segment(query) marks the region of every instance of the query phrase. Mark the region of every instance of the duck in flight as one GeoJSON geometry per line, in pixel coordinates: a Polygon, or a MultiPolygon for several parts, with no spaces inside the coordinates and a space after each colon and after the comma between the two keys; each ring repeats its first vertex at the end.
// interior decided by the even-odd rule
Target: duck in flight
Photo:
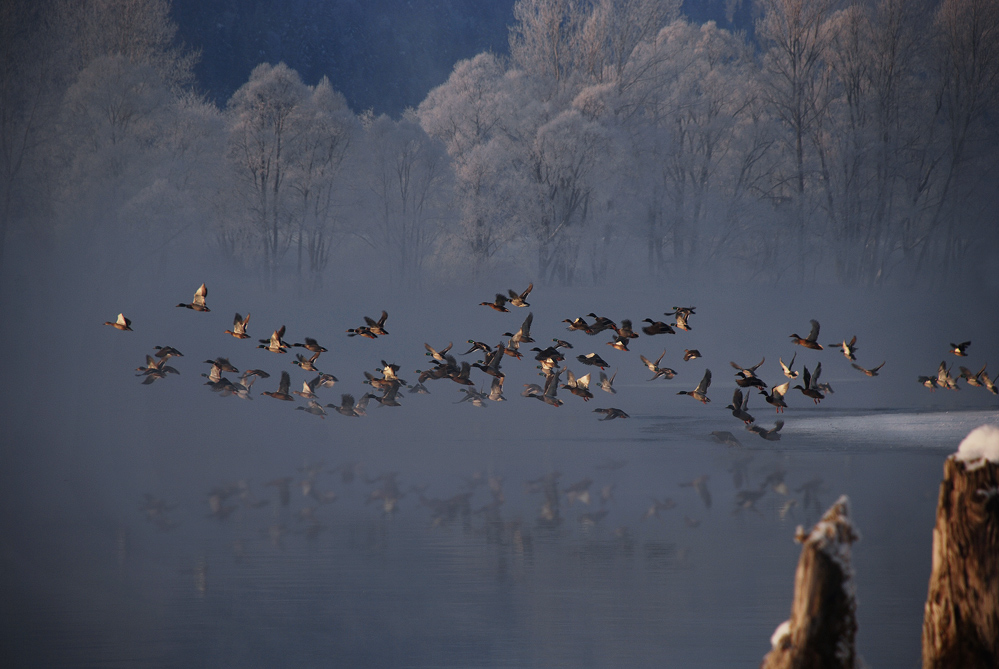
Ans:
{"type": "Polygon", "coordinates": [[[764,390],[759,390],[760,394],[764,395],[767,402],[775,407],[777,413],[781,413],[787,406],[784,397],[790,387],[790,380],[782,384],[773,387],[769,394],[764,390]]]}
{"type": "Polygon", "coordinates": [[[296,343],[291,346],[304,348],[310,352],[319,353],[327,352],[327,349],[318,344],[317,339],[306,337],[304,343],[296,343]]]}
{"type": "Polygon", "coordinates": [[[320,352],[315,352],[311,357],[307,358],[301,354],[296,354],[296,360],[292,361],[292,363],[298,366],[305,371],[319,372],[319,371],[314,364],[320,355],[320,352]]]}
{"type": "Polygon", "coordinates": [[[584,365],[597,366],[602,370],[609,366],[598,354],[593,353],[577,356],[577,360],[584,365]]]}
{"type": "Polygon", "coordinates": [[[661,361],[665,355],[666,351],[665,348],[663,352],[654,363],[640,354],[640,358],[643,363],[654,375],[649,381],[659,378],[671,379],[676,375],[675,371],[667,367],[659,367],[661,361]]]}
{"type": "Polygon", "coordinates": [[[852,367],[862,372],[868,376],[873,377],[877,376],[880,369],[884,366],[885,362],[883,362],[872,369],[868,369],[861,366],[855,363],[852,363],[852,367]]]}
{"type": "Polygon", "coordinates": [[[207,294],[206,284],[204,282],[194,294],[194,297],[191,303],[181,303],[176,306],[179,307],[183,307],[197,311],[206,312],[210,311],[205,302],[207,294]]]}
{"type": "Polygon", "coordinates": [[[501,294],[497,293],[493,302],[481,302],[479,306],[486,306],[500,312],[509,312],[509,309],[504,305],[509,301],[507,297],[501,294]]]}
{"type": "Polygon", "coordinates": [[[711,382],[711,374],[710,369],[706,369],[705,373],[698,385],[693,391],[679,391],[677,395],[687,395],[692,397],[705,404],[711,401],[706,394],[711,382]]]}
{"type": "Polygon", "coordinates": [[[233,329],[224,331],[225,334],[229,334],[234,337],[242,339],[249,338],[246,329],[251,315],[248,313],[245,319],[236,311],[233,323],[233,329]]]}
{"type": "Polygon", "coordinates": [[[817,350],[823,350],[823,347],[816,341],[818,337],[820,326],[819,322],[814,319],[810,320],[811,328],[809,335],[804,338],[795,333],[790,335],[793,344],[797,344],[810,349],[817,350]]]}
{"type": "Polygon", "coordinates": [[[654,321],[650,318],[646,318],[641,322],[646,322],[650,324],[641,328],[644,334],[651,336],[661,334],[676,334],[674,329],[669,325],[661,321],[654,321]]]}
{"type": "Polygon", "coordinates": [[[966,341],[959,344],[950,343],[951,348],[950,352],[958,356],[963,357],[967,357],[967,350],[971,343],[970,341],[966,341]]]}
{"type": "Polygon", "coordinates": [[[731,410],[734,417],[742,421],[747,425],[755,422],[754,417],[748,413],[748,402],[750,393],[747,391],[744,396],[741,389],[737,389],[734,391],[732,403],[724,407],[731,410]]]}
{"type": "Polygon", "coordinates": [[[112,322],[110,321],[104,322],[104,325],[112,326],[116,329],[123,331],[132,331],[131,325],[131,320],[123,316],[123,313],[119,313],[116,321],[112,322]]]}
{"type": "Polygon", "coordinates": [[[383,328],[388,316],[387,311],[382,311],[381,316],[377,321],[365,315],[364,319],[367,324],[356,328],[347,329],[348,337],[361,336],[367,338],[374,339],[381,335],[385,335],[390,334],[383,328]]]}
{"type": "Polygon", "coordinates": [[[611,394],[616,394],[616,391],[613,387],[614,378],[616,377],[616,371],[609,379],[604,372],[600,370],[599,375],[599,385],[600,389],[611,394]]]}
{"type": "Polygon", "coordinates": [[[520,343],[534,343],[535,341],[531,336],[531,328],[533,321],[533,312],[530,312],[519,329],[516,333],[504,332],[503,335],[510,338],[509,342],[512,347],[518,348],[520,343]]]}
{"type": "Polygon", "coordinates": [[[294,397],[290,394],[290,374],[286,371],[282,371],[278,391],[265,391],[261,393],[276,399],[286,401],[294,401],[294,397]]]}
{"type": "Polygon", "coordinates": [[[821,372],[821,363],[817,363],[813,373],[810,374],[806,365],[803,369],[803,373],[804,387],[800,384],[795,385],[794,388],[799,390],[806,396],[812,398],[816,405],[826,396],[818,389],[818,379],[821,372]]]}
{"type": "Polygon", "coordinates": [[[509,298],[508,301],[512,306],[519,307],[528,307],[531,305],[525,301],[526,299],[533,289],[533,283],[530,283],[528,287],[520,294],[511,289],[508,289],[509,298]]]}
{"type": "Polygon", "coordinates": [[[388,316],[387,312],[383,310],[378,320],[377,321],[367,316],[364,317],[368,331],[374,335],[387,335],[389,334],[384,328],[388,316]]]}
{"type": "Polygon", "coordinates": [[[796,352],[795,352],[789,364],[784,364],[782,358],[779,359],[779,363],[783,373],[785,377],[791,379],[798,378],[799,372],[792,370],[795,360],[796,356],[796,352]]]}
{"type": "Polygon", "coordinates": [[[856,336],[853,336],[849,343],[845,339],[840,343],[831,344],[830,347],[835,347],[840,348],[846,358],[852,361],[856,360],[855,354],[858,349],[856,346],[856,336]]]}
{"type": "Polygon", "coordinates": [[[257,348],[263,349],[277,353],[286,353],[290,345],[282,339],[286,329],[284,324],[279,329],[274,331],[269,339],[261,339],[257,348]]]}
{"type": "Polygon", "coordinates": [[[690,316],[695,314],[696,307],[674,307],[674,311],[670,312],[665,312],[664,315],[670,316],[674,316],[676,320],[674,327],[687,331],[691,331],[693,329],[688,325],[688,320],[690,316]]]}

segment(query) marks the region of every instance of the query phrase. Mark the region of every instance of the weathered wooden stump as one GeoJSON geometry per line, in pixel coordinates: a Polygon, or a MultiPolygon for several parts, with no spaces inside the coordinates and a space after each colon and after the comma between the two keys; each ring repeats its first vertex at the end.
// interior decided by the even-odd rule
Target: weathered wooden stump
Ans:
{"type": "Polygon", "coordinates": [[[859,538],[848,517],[848,498],[842,495],[808,534],[799,526],[797,537],[803,546],[795,577],[795,590],[790,619],[779,626],[771,639],[773,648],[765,657],[761,666],[765,669],[792,668],[852,668],[856,665],[855,638],[857,629],[855,591],[850,553],[851,544],[859,538]]]}
{"type": "Polygon", "coordinates": [[[957,453],[947,458],[944,465],[944,479],[941,484],[933,539],[932,570],[924,616],[922,643],[924,668],[996,669],[999,665],[999,429],[986,425],[971,432],[962,443],[957,453]]]}

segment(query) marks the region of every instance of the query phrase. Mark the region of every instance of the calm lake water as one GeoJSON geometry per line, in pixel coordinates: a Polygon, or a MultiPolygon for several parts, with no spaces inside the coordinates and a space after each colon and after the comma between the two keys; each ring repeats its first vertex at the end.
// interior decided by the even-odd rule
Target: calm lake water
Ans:
{"type": "MultiPolygon", "coordinates": [[[[210,515],[209,488],[194,471],[178,477],[166,474],[155,492],[167,505],[157,514],[142,495],[84,497],[65,471],[67,490],[58,514],[33,516],[32,525],[16,524],[6,549],[7,592],[4,598],[11,666],[134,667],[159,666],[628,667],[754,667],[768,650],[769,635],[789,614],[798,547],[792,540],[796,524],[810,525],[840,494],[847,494],[862,540],[854,545],[861,652],[871,666],[918,667],[922,609],[929,574],[931,533],[942,460],[972,427],[997,420],[995,412],[842,412],[817,410],[787,426],[783,441],[773,443],[737,428],[738,448],[717,444],[706,435],[733,424],[696,417],[634,416],[625,432],[608,441],[604,422],[558,434],[510,439],[462,438],[413,431],[404,449],[366,443],[330,445],[324,457],[241,474],[246,485],[222,504],[233,508],[224,520],[210,515]],[[558,490],[557,514],[545,506],[545,480],[558,490]],[[287,507],[272,479],[292,477],[287,507]],[[708,497],[680,484],[705,475],[708,497]],[[589,478],[589,501],[564,490],[589,478]],[[753,506],[740,507],[740,492],[765,490],[753,506]],[[384,497],[399,492],[397,507],[387,512],[384,497]],[[313,496],[303,496],[302,479],[313,480],[313,496]],[[433,447],[433,461],[412,456],[433,447]],[[345,482],[342,469],[356,473],[345,482]]],[[[237,479],[216,482],[236,490],[237,479]]]]}
{"type": "MultiPolygon", "coordinates": [[[[758,294],[753,305],[737,290],[694,289],[667,298],[657,285],[614,291],[538,289],[532,296],[535,339],[569,338],[579,354],[600,351],[616,373],[616,396],[601,392],[587,404],[563,390],[559,409],[519,395],[523,384],[540,380],[531,357],[505,362],[507,401],[475,409],[449,380],[428,383],[432,395],[405,394],[398,408],[370,407],[366,418],[317,417],[259,393],[276,389],[281,370],[290,370],[294,389],[310,377],[284,357],[256,349],[254,340],[287,322],[290,341],[314,335],[331,349],[318,362],[341,381],[320,393],[323,404],[366,392],[363,375],[384,360],[401,363],[404,379],[427,365],[423,342],[464,352],[468,338],[492,342],[525,319],[476,306],[483,296],[473,287],[444,299],[344,290],[329,309],[327,297],[263,294],[220,273],[210,277],[212,314],[173,308],[201,283],[187,276],[97,287],[12,283],[3,306],[41,333],[0,351],[0,370],[8,390],[0,407],[0,556],[4,667],[758,667],[775,628],[789,616],[799,547],[793,540],[796,525],[809,526],[844,493],[862,539],[853,546],[861,655],[873,667],[918,667],[936,499],[944,459],[974,426],[999,422],[995,397],[980,389],[930,393],[915,378],[935,371],[951,339],[976,341],[966,364],[978,370],[994,351],[995,309],[955,309],[955,313],[985,313],[952,336],[925,327],[927,299],[886,293],[758,294]],[[767,362],[759,371],[773,384],[794,352],[787,335],[821,318],[825,343],[857,334],[864,366],[888,360],[878,379],[860,375],[838,351],[797,351],[796,369],[823,365],[822,378],[836,389],[819,407],[794,392],[779,443],[759,439],[724,409],[735,387],[729,361],[767,362]],[[693,332],[635,339],[630,352],[615,351],[601,338],[566,332],[562,319],[593,311],[639,320],[686,301],[699,306],[693,332]],[[200,376],[216,356],[228,356],[240,369],[263,368],[272,375],[253,386],[253,402],[212,394],[200,376]],[[174,345],[186,355],[169,361],[181,374],[145,386],[134,374],[155,345],[174,345]],[[391,336],[366,341],[342,333],[387,307],[391,336]],[[655,359],[664,350],[677,378],[652,382],[637,354],[655,359]],[[708,406],[676,394],[695,386],[707,367],[715,372],[708,406]],[[223,335],[236,310],[253,313],[249,342],[223,335]],[[123,333],[99,324],[125,310],[136,331],[123,333]],[[594,408],[620,407],[632,415],[628,420],[599,421],[594,408]],[[719,429],[733,433],[742,445],[724,446],[708,436],[719,429]],[[682,351],[697,346],[705,357],[685,362],[682,351]],[[287,504],[276,481],[289,482],[287,504]]],[[[761,426],[774,426],[775,411],[754,395],[748,408],[761,426]]]]}

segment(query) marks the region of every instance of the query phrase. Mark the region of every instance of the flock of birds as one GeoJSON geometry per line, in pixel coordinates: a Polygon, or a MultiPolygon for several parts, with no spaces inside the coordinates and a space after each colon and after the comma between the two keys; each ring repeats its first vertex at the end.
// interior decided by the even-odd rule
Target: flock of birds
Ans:
{"type": "MultiPolygon", "coordinates": [[[[529,312],[515,332],[505,332],[497,345],[467,339],[468,349],[459,354],[452,353],[453,342],[439,349],[424,343],[428,363],[411,384],[400,378],[401,365],[382,360],[374,371],[365,371],[363,383],[371,387],[359,397],[344,392],[337,403],[321,403],[318,394],[340,382],[334,375],[319,370],[327,350],[316,338],[304,337],[302,342],[288,343],[284,324],[256,347],[281,356],[299,347],[290,363],[307,373],[300,389],[292,389],[290,372],[281,371],[277,388],[263,391],[260,395],[295,404],[295,409],[325,419],[329,409],[346,417],[365,417],[370,403],[397,408],[406,394],[428,394],[427,382],[448,380],[458,385],[460,400],[481,408],[504,400],[505,368],[532,357],[542,381],[524,384],[521,396],[555,407],[563,406],[560,389],[588,403],[598,391],[614,397],[617,372],[607,375],[608,364],[597,351],[573,356],[579,365],[598,368],[578,376],[566,364],[567,351],[575,348],[572,343],[555,337],[549,346],[538,345],[532,335],[533,312],[529,312]],[[477,362],[459,361],[457,356],[480,356],[477,362]],[[489,384],[479,389],[473,373],[489,384]]],[[[263,483],[275,491],[276,501],[255,495],[246,481],[217,485],[206,496],[210,517],[225,521],[236,511],[289,506],[292,487],[299,487],[307,505],[296,513],[301,533],[313,538],[325,528],[317,509],[339,497],[321,477],[324,472],[338,475],[344,485],[361,478],[372,487],[362,499],[379,505],[387,515],[395,512],[402,498],[414,495],[430,513],[434,526],[482,516],[487,529],[513,545],[529,539],[519,521],[504,521],[498,513],[506,498],[501,475],[474,473],[452,496],[427,497],[426,487],[404,486],[394,472],[371,477],[362,474],[360,463],[351,462],[327,470],[322,463],[301,468],[298,476],[283,476],[263,483]],[[480,505],[472,502],[477,490],[486,490],[489,500],[480,505]]],[[[749,367],[732,361],[735,385],[727,410],[750,432],[768,441],[780,441],[784,421],[778,418],[772,428],[758,425],[748,406],[751,394],[761,394],[779,417],[788,406],[788,394],[794,389],[817,405],[834,390],[820,379],[822,363],[795,369],[797,351],[788,363],[778,360],[784,382],[772,386],[759,375],[766,358],[749,367]]],[[[562,488],[559,472],[550,472],[525,483],[525,492],[542,496],[537,524],[553,528],[562,522],[560,499],[571,505],[599,500],[599,509],[578,515],[581,525],[594,526],[606,516],[614,494],[614,483],[597,484],[588,476],[562,488]]],[[[770,491],[782,497],[776,507],[782,519],[796,508],[822,512],[818,496],[823,484],[819,477],[802,482],[792,497],[781,468],[763,474],[758,487],[749,487],[751,454],[736,459],[729,470],[736,490],[734,511],[757,511],[756,503],[770,491]]],[[[204,361],[209,365],[205,385],[220,396],[252,399],[255,380],[272,376],[259,368],[239,370],[224,356],[204,361]]],[[[632,340],[641,337],[627,318],[618,322],[591,312],[584,317],[563,320],[569,331],[589,336],[609,333],[608,346],[627,353],[632,340]]],[[[984,366],[976,374],[962,366],[956,376],[943,361],[936,375],[918,378],[927,388],[959,389],[958,380],[999,395],[984,366]]],[[[692,331],[696,307],[675,307],[664,315],[673,317],[672,323],[645,318],[640,331],[645,338],[692,331]]],[[[157,346],[136,371],[146,385],[180,372],[167,362],[184,354],[170,346],[157,346]]],[[[178,526],[170,510],[176,507],[148,493],[142,508],[148,520],[163,531],[178,526]]],[[[527,308],[533,283],[521,292],[510,290],[480,304],[497,312],[510,313],[512,308],[527,308]]],[[[386,311],[377,318],[364,317],[364,323],[346,331],[347,336],[371,339],[388,336],[386,311]]],[[[867,369],[857,363],[858,340],[854,337],[828,346],[841,352],[859,373],[876,378],[885,363],[867,369]]],[[[654,361],[640,353],[637,358],[651,374],[648,382],[672,380],[678,372],[664,364],[666,349],[654,361]]],[[[708,368],[694,388],[676,391],[707,405],[713,375],[708,368]]],[[[808,336],[790,335],[791,344],[820,352],[819,323],[812,319],[808,336]]],[[[657,519],[677,503],[669,497],[653,497],[641,520],[657,519]]],[[[235,314],[231,328],[220,332],[242,341],[249,338],[250,315],[235,314]]],[[[679,484],[696,491],[706,509],[712,508],[707,474],[679,484]]],[[[209,314],[207,287],[202,283],[191,301],[176,306],[209,314]]],[[[277,520],[261,530],[274,546],[281,546],[289,524],[277,520]]],[[[611,406],[592,409],[606,421],[630,416],[622,408],[611,406]]],[[[732,432],[719,430],[710,434],[715,441],[732,447],[742,445],[732,432]]],[[[609,458],[595,468],[608,475],[627,463],[609,458]]],[[[132,322],[121,313],[116,320],[104,323],[122,331],[132,331],[132,322]]],[[[952,354],[966,358],[970,342],[950,345],[952,354]]],[[[688,347],[681,358],[686,362],[702,357],[699,350],[688,347]]],[[[683,519],[688,528],[696,528],[701,521],[688,514],[683,519]]],[[[627,537],[627,528],[618,528],[616,534],[627,537]]]]}
{"type": "MultiPolygon", "coordinates": [[[[440,349],[423,344],[432,364],[427,370],[416,370],[417,381],[411,385],[400,377],[401,365],[383,360],[373,373],[366,371],[363,383],[372,389],[358,397],[344,392],[337,403],[321,403],[318,392],[335,386],[338,377],[319,371],[319,358],[329,350],[312,337],[305,337],[303,342],[290,343],[284,339],[286,329],[283,324],[256,348],[283,355],[293,348],[303,348],[308,354],[297,353],[291,362],[310,375],[299,389],[292,390],[290,372],[282,370],[277,388],[260,394],[282,401],[306,400],[295,408],[324,419],[329,409],[346,417],[364,417],[371,402],[390,407],[401,407],[400,398],[406,394],[428,394],[427,381],[450,380],[460,386],[461,400],[483,408],[491,401],[504,401],[505,374],[501,367],[511,358],[522,361],[528,344],[537,343],[532,336],[533,316],[530,312],[516,332],[505,332],[497,345],[469,339],[470,348],[460,355],[481,354],[481,361],[459,361],[451,351],[453,342],[440,349]],[[474,368],[488,376],[488,388],[479,389],[472,375],[474,368]]],[[[823,363],[795,371],[796,351],[788,363],[778,360],[785,382],[771,386],[757,374],[765,359],[749,367],[733,362],[736,386],[727,409],[753,433],[768,441],[779,441],[784,421],[778,418],[772,428],[761,427],[747,408],[751,393],[756,392],[781,415],[788,406],[787,394],[794,389],[817,404],[834,391],[828,383],[819,382],[823,363]]],[[[552,338],[552,345],[529,348],[543,381],[525,384],[521,395],[558,408],[564,403],[557,393],[562,389],[586,402],[594,398],[594,388],[614,396],[616,372],[607,376],[608,362],[595,351],[574,357],[581,366],[598,368],[596,383],[592,371],[579,376],[566,366],[566,351],[575,347],[567,340],[552,338]]],[[[204,361],[210,365],[206,385],[221,395],[252,399],[251,389],[256,380],[270,378],[270,374],[258,368],[241,371],[224,356],[204,361]],[[236,381],[225,374],[241,374],[236,381]]],[[[591,312],[587,316],[563,320],[568,330],[592,336],[607,331],[612,337],[606,344],[619,351],[628,352],[631,341],[639,337],[629,318],[618,322],[591,312]]],[[[920,376],[918,381],[930,389],[959,389],[958,381],[999,394],[984,365],[976,374],[962,365],[956,376],[944,360],[934,376],[920,376]]],[[[170,346],[156,346],[154,353],[146,356],[146,364],[136,369],[146,385],[180,372],[166,362],[184,354],[170,346]]],[[[696,315],[695,307],[675,307],[664,315],[675,318],[672,323],[645,318],[640,331],[647,337],[693,330],[689,320],[696,315]]],[[[533,289],[533,283],[520,293],[511,289],[479,304],[501,313],[530,306],[527,300],[533,289]]],[[[383,311],[378,319],[364,316],[364,324],[347,330],[347,336],[375,339],[389,334],[386,328],[388,313],[383,311]]],[[[856,363],[857,336],[828,346],[840,351],[851,363],[852,367],[868,377],[877,377],[885,362],[869,369],[856,363]]],[[[664,365],[665,349],[654,362],[640,353],[639,360],[653,374],[649,381],[674,379],[677,371],[664,365]]],[[[809,335],[789,334],[791,344],[818,351],[826,348],[818,342],[820,323],[811,319],[809,335]]],[[[694,389],[677,391],[707,405],[713,373],[708,368],[694,389]]],[[[231,329],[222,331],[237,339],[248,339],[249,316],[236,312],[231,329]]],[[[208,314],[206,284],[200,285],[190,303],[181,303],[176,306],[208,314]]],[[[599,407],[592,410],[603,415],[604,421],[630,417],[626,411],[617,407],[599,407]]],[[[131,331],[131,321],[120,313],[116,321],[104,323],[122,331],[131,331]]],[[[729,431],[712,432],[717,441],[733,445],[739,442],[729,431]]],[[[951,344],[950,353],[965,358],[970,342],[951,344]]],[[[684,349],[684,362],[702,357],[697,349],[684,349]]]]}

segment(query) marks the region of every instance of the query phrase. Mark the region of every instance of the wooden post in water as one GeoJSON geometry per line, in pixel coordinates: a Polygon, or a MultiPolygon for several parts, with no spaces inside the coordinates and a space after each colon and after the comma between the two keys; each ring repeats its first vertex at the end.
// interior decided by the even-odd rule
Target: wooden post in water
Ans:
{"type": "Polygon", "coordinates": [[[773,648],[764,658],[761,669],[852,668],[856,665],[855,638],[857,629],[855,591],[850,553],[851,544],[860,538],[848,517],[848,498],[842,495],[807,535],[799,525],[797,538],[803,545],[795,576],[795,590],[790,619],[779,626],[771,639],[773,648]]]}
{"type": "Polygon", "coordinates": [[[944,479],[941,484],[933,537],[932,570],[924,615],[922,643],[924,669],[966,669],[999,667],[999,428],[985,426],[972,431],[962,443],[957,453],[947,458],[944,465],[944,479]]]}

